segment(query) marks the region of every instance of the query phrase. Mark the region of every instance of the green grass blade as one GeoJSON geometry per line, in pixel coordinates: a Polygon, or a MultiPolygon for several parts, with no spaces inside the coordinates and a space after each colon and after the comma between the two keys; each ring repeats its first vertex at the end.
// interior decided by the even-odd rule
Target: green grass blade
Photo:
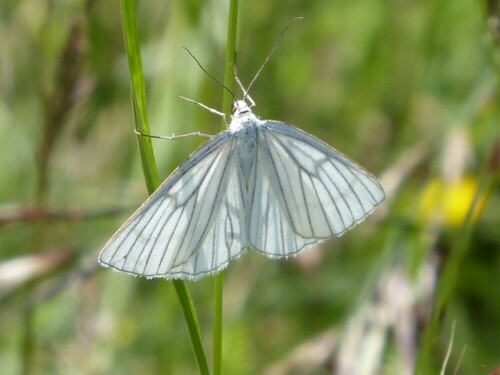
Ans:
{"type": "MultiPolygon", "coordinates": [[[[490,160],[486,159],[482,162],[482,167],[478,175],[479,184],[475,193],[472,203],[469,208],[465,219],[460,229],[456,234],[452,242],[451,253],[442,274],[436,293],[435,302],[428,322],[425,328],[417,359],[415,374],[424,374],[432,367],[431,363],[431,359],[433,355],[433,349],[440,333],[441,325],[447,312],[449,306],[453,300],[455,291],[459,280],[461,270],[464,266],[464,260],[471,245],[473,230],[478,218],[473,216],[479,211],[479,205],[485,203],[481,201],[481,197],[485,197],[490,196],[494,189],[493,177],[489,168],[489,164],[490,160]]],[[[491,122],[488,132],[490,136],[485,137],[483,148],[489,150],[486,155],[493,155],[498,137],[498,133],[496,127],[496,123],[491,122]]]]}
{"type": "MultiPolygon", "coordinates": [[[[213,350],[213,375],[220,375],[222,366],[222,352],[223,318],[223,272],[219,272],[215,277],[214,290],[214,321],[213,350]]],[[[232,91],[234,84],[234,60],[236,44],[238,5],[238,0],[231,0],[230,5],[226,48],[225,69],[224,85],[232,91]]],[[[230,119],[232,103],[234,99],[227,90],[224,90],[223,101],[223,110],[226,115],[226,119],[230,119]]]]}
{"type": "MultiPolygon", "coordinates": [[[[139,45],[136,23],[135,4],[134,0],[121,0],[121,11],[124,35],[131,77],[132,97],[136,129],[145,134],[150,134],[148,117],[145,84],[139,45]]],[[[190,295],[184,281],[176,280],[173,282],[184,316],[190,336],[193,349],[198,365],[201,374],[209,374],[208,366],[202,344],[201,333],[190,295]]],[[[150,138],[138,136],[138,142],[142,164],[148,190],[150,194],[158,187],[159,182],[154,155],[150,138]]]]}

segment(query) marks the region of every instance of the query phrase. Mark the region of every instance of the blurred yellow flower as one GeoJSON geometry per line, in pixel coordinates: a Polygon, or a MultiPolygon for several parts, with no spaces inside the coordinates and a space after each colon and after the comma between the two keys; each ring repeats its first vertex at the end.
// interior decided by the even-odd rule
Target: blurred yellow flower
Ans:
{"type": "MultiPolygon", "coordinates": [[[[455,228],[461,225],[465,219],[470,208],[473,203],[474,197],[478,188],[478,184],[477,179],[469,176],[455,182],[449,183],[436,179],[431,181],[424,189],[420,203],[419,218],[422,222],[426,222],[440,220],[444,226],[455,228]]],[[[476,220],[483,210],[487,201],[487,196],[481,196],[471,220],[476,220]]]]}

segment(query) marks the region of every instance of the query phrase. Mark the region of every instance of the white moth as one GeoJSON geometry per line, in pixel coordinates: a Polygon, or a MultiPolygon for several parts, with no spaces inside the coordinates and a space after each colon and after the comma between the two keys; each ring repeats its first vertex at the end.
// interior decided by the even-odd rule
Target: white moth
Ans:
{"type": "Polygon", "coordinates": [[[285,123],[272,120],[261,120],[250,111],[254,104],[250,98],[251,106],[242,99],[234,103],[232,118],[228,130],[213,137],[193,153],[149,198],[129,219],[106,244],[99,257],[100,263],[120,271],[149,278],[158,277],[170,279],[195,279],[223,270],[233,258],[238,258],[248,246],[272,258],[284,258],[296,255],[334,236],[339,236],[365,219],[384,198],[384,191],[379,181],[363,168],[325,143],[309,134],[285,123]]]}

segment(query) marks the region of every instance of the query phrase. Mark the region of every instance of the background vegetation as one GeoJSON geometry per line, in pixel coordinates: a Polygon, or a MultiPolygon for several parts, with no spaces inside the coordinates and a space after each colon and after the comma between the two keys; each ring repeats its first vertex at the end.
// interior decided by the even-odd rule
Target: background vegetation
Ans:
{"type": "MultiPolygon", "coordinates": [[[[500,8],[492,1],[315,1],[261,2],[241,1],[237,61],[240,79],[248,84],[290,19],[301,15],[305,19],[294,24],[251,91],[257,116],[289,122],[321,138],[380,176],[388,194],[387,202],[363,224],[347,234],[297,258],[284,262],[271,261],[251,252],[225,270],[223,372],[227,374],[368,374],[410,374],[416,362],[421,374],[436,374],[446,364],[446,374],[488,374],[500,365],[500,275],[499,118],[500,8]]],[[[170,282],[135,278],[99,268],[95,263],[101,246],[147,195],[138,155],[120,13],[119,2],[6,0],[0,3],[0,367],[7,374],[76,374],[197,373],[196,365],[177,298],[170,282]]],[[[222,131],[219,119],[178,97],[183,95],[220,110],[223,92],[181,48],[185,45],[216,77],[223,77],[228,7],[227,1],[149,1],[137,3],[138,28],[146,80],[152,134],[222,131]]],[[[213,278],[187,284],[197,309],[207,353],[211,353],[213,278]]],[[[163,179],[204,140],[191,138],[173,142],[154,141],[156,159],[163,179]]]]}

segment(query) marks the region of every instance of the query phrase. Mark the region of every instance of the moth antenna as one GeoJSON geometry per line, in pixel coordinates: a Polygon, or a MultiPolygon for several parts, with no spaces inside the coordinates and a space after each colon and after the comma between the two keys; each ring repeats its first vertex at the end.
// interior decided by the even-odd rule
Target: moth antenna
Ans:
{"type": "Polygon", "coordinates": [[[267,56],[257,72],[254,77],[251,81],[246,90],[245,89],[243,90],[244,94],[244,100],[245,100],[252,86],[262,71],[265,66],[268,62],[270,58],[274,53],[276,49],[281,42],[284,36],[288,29],[291,25],[293,23],[296,21],[303,19],[303,17],[296,17],[291,20],[286,26],[280,34],[280,35],[270,52],[267,56]]]}
{"type": "Polygon", "coordinates": [[[247,92],[241,81],[238,76],[237,65],[236,67],[236,62],[235,60],[234,71],[234,78],[237,84],[240,88],[243,94],[243,98],[245,98],[247,96],[247,92]]]}
{"type": "Polygon", "coordinates": [[[210,73],[204,68],[196,57],[185,47],[183,47],[187,52],[195,61],[203,72],[213,79],[216,82],[226,90],[227,90],[236,102],[236,98],[233,92],[225,85],[221,82],[214,76],[210,73]]]}

